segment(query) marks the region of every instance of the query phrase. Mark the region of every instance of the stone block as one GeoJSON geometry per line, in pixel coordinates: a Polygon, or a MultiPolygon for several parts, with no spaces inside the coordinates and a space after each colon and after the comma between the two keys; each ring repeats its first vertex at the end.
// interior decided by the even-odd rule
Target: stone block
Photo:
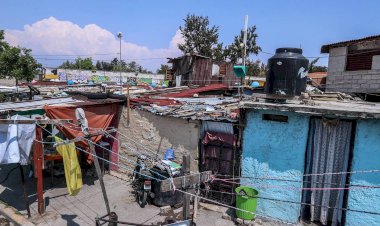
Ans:
{"type": "Polygon", "coordinates": [[[370,81],[365,79],[361,79],[357,81],[359,82],[358,83],[362,85],[366,84],[370,81]]]}
{"type": "Polygon", "coordinates": [[[375,83],[376,84],[371,83],[369,88],[373,88],[377,89],[380,88],[380,85],[375,83]]]}
{"type": "Polygon", "coordinates": [[[164,207],[160,207],[160,214],[166,214],[170,212],[171,210],[171,206],[162,206],[164,207]]]}
{"type": "Polygon", "coordinates": [[[362,75],[362,79],[371,80],[372,79],[372,75],[368,74],[364,74],[366,75],[362,75]]]}
{"type": "Polygon", "coordinates": [[[372,74],[371,78],[372,80],[377,79],[375,80],[380,79],[380,73],[378,74],[372,74]]]}
{"type": "Polygon", "coordinates": [[[361,84],[360,87],[363,88],[370,88],[370,84],[361,84]]]}
{"type": "Polygon", "coordinates": [[[238,223],[239,225],[243,225],[244,224],[244,220],[240,218],[236,218],[235,220],[237,224],[238,223]]]}
{"type": "Polygon", "coordinates": [[[229,214],[225,213],[222,215],[223,220],[224,219],[227,220],[231,220],[232,218],[229,214]]]}

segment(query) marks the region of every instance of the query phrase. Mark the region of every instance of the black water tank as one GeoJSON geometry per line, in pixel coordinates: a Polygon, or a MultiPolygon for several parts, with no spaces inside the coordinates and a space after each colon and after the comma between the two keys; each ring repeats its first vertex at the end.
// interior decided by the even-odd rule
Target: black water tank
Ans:
{"type": "Polygon", "coordinates": [[[299,95],[305,91],[307,78],[308,65],[309,61],[302,54],[302,49],[298,48],[278,48],[275,55],[268,60],[268,70],[266,80],[265,92],[269,94],[276,94],[288,96],[292,96],[299,95]]]}

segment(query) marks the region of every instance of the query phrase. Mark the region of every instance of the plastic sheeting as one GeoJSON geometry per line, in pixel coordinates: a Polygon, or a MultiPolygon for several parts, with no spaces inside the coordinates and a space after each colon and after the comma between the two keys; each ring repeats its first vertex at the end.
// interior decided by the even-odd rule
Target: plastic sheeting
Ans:
{"type": "MultiPolygon", "coordinates": [[[[119,103],[97,103],[92,102],[85,104],[79,104],[75,106],[45,106],[45,111],[48,117],[52,119],[72,119],[74,124],[78,124],[75,115],[75,108],[82,108],[88,121],[89,128],[94,128],[101,129],[105,130],[110,127],[114,127],[117,128],[119,115],[119,103]]],[[[72,139],[79,136],[84,136],[80,128],[70,124],[66,124],[58,128],[64,135],[67,139],[72,139]]],[[[76,145],[87,149],[88,145],[86,141],[81,141],[76,143],[76,145]]],[[[97,142],[102,139],[102,135],[98,135],[91,138],[92,141],[97,142]]],[[[111,155],[111,161],[117,159],[117,155],[111,155]]],[[[115,150],[113,145],[111,144],[113,152],[118,152],[117,147],[115,150]]],[[[89,162],[92,162],[92,156],[88,155],[89,162]]],[[[114,143],[118,143],[115,140],[114,143]]]]}
{"type": "Polygon", "coordinates": [[[200,131],[200,137],[204,138],[205,132],[215,132],[227,134],[234,134],[233,125],[232,123],[228,123],[209,121],[202,121],[202,123],[200,131]]]}
{"type": "MultiPolygon", "coordinates": [[[[21,163],[19,164],[26,165],[29,161],[29,157],[32,145],[35,138],[35,134],[36,124],[4,124],[0,126],[0,164],[21,163]]],[[[11,117],[12,120],[23,119],[31,119],[17,115],[16,115],[11,117]]]]}

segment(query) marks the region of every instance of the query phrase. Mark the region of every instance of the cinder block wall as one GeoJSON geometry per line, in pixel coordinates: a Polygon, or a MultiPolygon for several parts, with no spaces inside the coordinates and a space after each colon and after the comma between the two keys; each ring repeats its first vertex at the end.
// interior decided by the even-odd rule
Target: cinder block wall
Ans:
{"type": "Polygon", "coordinates": [[[347,47],[340,47],[331,49],[329,58],[327,79],[326,84],[326,91],[337,91],[349,93],[376,93],[380,92],[380,56],[373,57],[372,70],[349,71],[345,71],[346,66],[347,52],[347,47]]]}

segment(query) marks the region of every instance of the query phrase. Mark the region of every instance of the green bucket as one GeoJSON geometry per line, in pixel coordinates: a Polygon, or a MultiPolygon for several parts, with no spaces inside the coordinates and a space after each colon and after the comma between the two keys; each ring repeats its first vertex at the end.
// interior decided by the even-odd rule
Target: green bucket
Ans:
{"type": "Polygon", "coordinates": [[[235,189],[236,194],[236,208],[241,209],[243,210],[236,210],[236,216],[239,218],[246,220],[251,220],[255,218],[256,217],[257,199],[258,195],[258,191],[250,187],[244,186],[242,186],[235,189]],[[240,195],[240,192],[243,190],[246,194],[245,196],[240,195]],[[244,212],[248,211],[253,213],[244,212]]]}

